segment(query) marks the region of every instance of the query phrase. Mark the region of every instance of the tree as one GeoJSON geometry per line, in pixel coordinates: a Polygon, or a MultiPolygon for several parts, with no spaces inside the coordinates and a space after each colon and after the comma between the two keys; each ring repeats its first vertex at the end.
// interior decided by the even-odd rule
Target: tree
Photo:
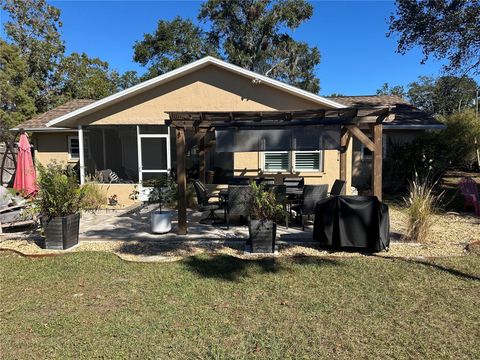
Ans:
{"type": "Polygon", "coordinates": [[[411,103],[417,107],[429,113],[435,113],[437,106],[436,100],[434,99],[435,79],[431,77],[425,76],[420,76],[417,81],[410,83],[408,88],[407,95],[411,103]]]}
{"type": "Polygon", "coordinates": [[[478,84],[471,78],[465,76],[461,77],[445,76],[434,79],[430,77],[422,76],[416,81],[409,84],[408,97],[413,104],[425,111],[432,113],[446,115],[465,110],[473,107],[476,91],[478,84]]]}
{"type": "Polygon", "coordinates": [[[436,112],[445,115],[451,114],[455,112],[460,112],[465,109],[472,108],[476,94],[476,90],[478,85],[474,79],[464,76],[460,77],[448,76],[443,76],[436,80],[435,89],[436,112]]]}
{"type": "Polygon", "coordinates": [[[378,95],[395,95],[401,97],[405,97],[405,90],[403,86],[399,85],[398,85],[391,87],[388,83],[384,83],[381,88],[376,91],[377,96],[378,95]]]}
{"type": "Polygon", "coordinates": [[[131,71],[127,71],[121,75],[115,72],[113,74],[114,80],[116,84],[117,90],[120,91],[131,87],[140,83],[140,80],[136,71],[133,71],[129,70],[131,71]]]}
{"type": "Polygon", "coordinates": [[[39,111],[43,111],[48,110],[52,95],[54,85],[52,82],[53,73],[64,51],[64,44],[60,37],[59,29],[62,25],[60,18],[60,10],[46,3],[46,0],[2,0],[2,9],[9,13],[9,20],[4,24],[5,31],[11,42],[19,48],[21,54],[28,66],[28,76],[34,79],[38,91],[35,97],[35,104],[39,111]]]}
{"type": "Polygon", "coordinates": [[[448,64],[443,68],[449,72],[466,74],[470,72],[480,74],[480,0],[447,0],[443,1],[421,0],[396,0],[397,12],[390,17],[390,29],[388,36],[399,33],[398,52],[404,54],[416,46],[421,46],[424,56],[422,63],[432,56],[438,59],[448,59],[448,64]]]}
{"type": "Polygon", "coordinates": [[[97,58],[91,58],[85,53],[80,54],[76,53],[72,54],[62,59],[56,72],[56,80],[58,83],[58,100],[60,104],[70,99],[100,99],[110,95],[117,91],[116,74],[111,71],[108,63],[97,58]]]}
{"type": "Polygon", "coordinates": [[[148,77],[158,75],[198,59],[206,55],[213,55],[221,57],[234,64],[291,84],[313,92],[319,92],[319,81],[315,74],[315,67],[320,63],[320,53],[316,47],[310,47],[304,42],[294,40],[287,32],[296,29],[313,15],[313,6],[304,0],[280,0],[275,2],[271,0],[209,0],[202,5],[198,18],[206,30],[190,21],[177,18],[172,21],[159,21],[156,31],[152,34],[146,34],[143,40],[135,43],[135,60],[144,66],[148,66],[148,77]]]}
{"type": "Polygon", "coordinates": [[[148,71],[143,78],[145,80],[162,74],[199,59],[207,55],[217,55],[206,34],[200,27],[196,25],[190,20],[184,20],[177,16],[173,21],[159,20],[156,31],[152,34],[145,34],[142,41],[137,41],[134,46],[134,60],[144,66],[148,67],[148,71]]]}
{"type": "Polygon", "coordinates": [[[35,104],[36,84],[33,78],[29,76],[28,65],[24,59],[20,56],[20,51],[16,46],[8,44],[4,41],[0,39],[0,141],[7,141],[11,134],[8,130],[34,115],[36,111],[35,104]]]}
{"type": "Polygon", "coordinates": [[[200,21],[211,23],[210,38],[219,44],[228,61],[253,71],[264,74],[268,74],[272,77],[313,92],[319,92],[319,82],[314,73],[315,67],[320,61],[320,53],[316,47],[310,48],[306,43],[294,40],[285,30],[293,31],[313,16],[313,6],[304,0],[282,0],[275,2],[268,0],[261,1],[243,0],[226,1],[222,0],[209,0],[202,5],[199,16],[200,21]]]}

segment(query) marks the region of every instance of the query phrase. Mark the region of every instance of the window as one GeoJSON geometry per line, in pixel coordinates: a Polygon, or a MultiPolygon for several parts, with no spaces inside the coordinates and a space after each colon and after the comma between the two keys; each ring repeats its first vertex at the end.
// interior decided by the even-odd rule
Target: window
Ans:
{"type": "MultiPolygon", "coordinates": [[[[366,161],[372,160],[372,151],[367,148],[362,142],[361,145],[361,159],[364,160],[368,160],[366,161]]],[[[383,155],[382,154],[383,158],[385,158],[387,154],[387,139],[386,135],[383,135],[382,142],[383,147],[382,151],[383,155]]],[[[373,142],[373,138],[369,137],[371,141],[372,140],[373,142]]]]}
{"type": "Polygon", "coordinates": [[[268,171],[273,172],[284,172],[289,171],[290,167],[289,155],[288,151],[280,151],[276,152],[264,152],[264,170],[268,172],[268,171]]]}
{"type": "Polygon", "coordinates": [[[371,160],[372,158],[372,151],[369,149],[362,143],[361,146],[361,159],[364,160],[371,160]]]}
{"type": "Polygon", "coordinates": [[[293,154],[295,154],[295,158],[294,171],[319,171],[323,170],[323,155],[322,151],[297,151],[293,154]]]}
{"type": "Polygon", "coordinates": [[[304,172],[323,171],[323,152],[319,150],[317,151],[300,151],[290,152],[286,151],[264,152],[264,157],[263,170],[267,172],[288,172],[292,171],[300,172],[300,171],[304,172]]]}
{"type": "Polygon", "coordinates": [[[68,139],[68,149],[69,159],[72,160],[77,160],[79,159],[80,151],[79,140],[77,136],[69,136],[68,139]]]}

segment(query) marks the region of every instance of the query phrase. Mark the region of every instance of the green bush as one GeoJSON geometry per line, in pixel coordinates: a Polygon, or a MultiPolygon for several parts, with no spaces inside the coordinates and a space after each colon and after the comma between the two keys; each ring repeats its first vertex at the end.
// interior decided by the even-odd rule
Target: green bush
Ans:
{"type": "Polygon", "coordinates": [[[169,176],[160,176],[150,183],[150,187],[153,188],[149,195],[148,202],[151,203],[158,204],[161,212],[162,210],[162,206],[166,205],[172,207],[176,202],[178,191],[176,182],[169,176]]]}
{"type": "Polygon", "coordinates": [[[440,141],[440,145],[445,147],[445,155],[448,159],[452,168],[461,169],[471,169],[476,162],[476,149],[475,140],[480,141],[480,118],[477,119],[474,110],[466,110],[466,111],[454,113],[440,119],[446,124],[447,128],[439,134],[440,141]]]}
{"type": "Polygon", "coordinates": [[[284,210],[282,205],[277,202],[276,196],[274,192],[268,189],[263,185],[257,185],[254,181],[250,185],[250,198],[248,199],[250,210],[251,217],[257,220],[266,221],[276,221],[281,218],[284,214],[284,210]]]}
{"type": "Polygon", "coordinates": [[[100,192],[99,188],[92,184],[81,186],[79,185],[77,175],[73,168],[69,167],[65,167],[58,163],[52,162],[46,166],[38,165],[39,179],[38,177],[39,192],[35,198],[36,208],[40,216],[49,219],[53,217],[62,217],[74,214],[84,210],[94,210],[99,208],[100,200],[100,192]]]}
{"type": "Polygon", "coordinates": [[[410,142],[402,144],[389,143],[387,156],[384,160],[383,173],[385,190],[392,192],[406,188],[410,179],[414,178],[416,172],[422,177],[428,176],[434,181],[440,179],[448,169],[471,170],[475,168],[476,158],[476,152],[475,139],[480,142],[480,122],[475,118],[475,114],[471,111],[466,111],[441,118],[447,129],[430,132],[427,132],[410,142]]]}

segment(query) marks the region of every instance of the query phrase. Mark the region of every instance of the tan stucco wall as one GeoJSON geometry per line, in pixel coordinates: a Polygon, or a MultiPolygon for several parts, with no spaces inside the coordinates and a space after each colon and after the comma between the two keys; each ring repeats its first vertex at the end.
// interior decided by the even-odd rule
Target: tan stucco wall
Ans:
{"type": "Polygon", "coordinates": [[[78,119],[78,124],[163,124],[168,117],[165,111],[229,111],[284,110],[322,108],[318,104],[286,93],[263,84],[253,84],[251,80],[223,69],[211,65],[178,79],[173,80],[167,83],[113,105],[94,114],[78,119]]]}
{"type": "Polygon", "coordinates": [[[53,132],[51,133],[34,133],[31,138],[35,148],[35,160],[45,165],[54,160],[66,164],[75,164],[78,160],[70,160],[68,157],[68,136],[77,136],[77,132],[53,132]]]}
{"type": "Polygon", "coordinates": [[[113,195],[117,195],[118,204],[118,208],[123,208],[131,205],[139,201],[130,199],[130,195],[136,188],[134,184],[98,184],[102,189],[105,193],[105,202],[107,205],[107,199],[113,195]]]}
{"type": "MultiPolygon", "coordinates": [[[[234,176],[240,176],[255,177],[259,176],[274,177],[277,184],[281,184],[285,176],[295,176],[304,177],[305,184],[310,185],[329,184],[329,188],[332,186],[334,181],[339,178],[340,168],[340,159],[339,152],[335,150],[326,150],[324,153],[324,171],[320,172],[283,172],[275,173],[262,171],[262,154],[253,152],[237,153],[234,154],[234,176]]],[[[350,194],[352,167],[352,142],[350,142],[347,154],[347,194],[350,194]]]]}

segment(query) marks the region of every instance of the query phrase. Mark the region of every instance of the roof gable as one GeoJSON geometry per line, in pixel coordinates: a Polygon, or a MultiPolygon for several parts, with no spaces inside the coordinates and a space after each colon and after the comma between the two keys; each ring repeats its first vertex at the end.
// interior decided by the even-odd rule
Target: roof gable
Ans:
{"type": "Polygon", "coordinates": [[[68,126],[68,122],[72,121],[81,116],[89,114],[106,107],[114,104],[165,83],[184,76],[210,65],[216,66],[231,72],[248,78],[255,81],[280,90],[285,92],[311,101],[330,108],[344,108],[345,106],[332,100],[320,96],[262,75],[256,73],[215,58],[208,56],[201,59],[139,84],[102,99],[54,119],[50,120],[47,124],[48,127],[55,126],[68,126]]]}

